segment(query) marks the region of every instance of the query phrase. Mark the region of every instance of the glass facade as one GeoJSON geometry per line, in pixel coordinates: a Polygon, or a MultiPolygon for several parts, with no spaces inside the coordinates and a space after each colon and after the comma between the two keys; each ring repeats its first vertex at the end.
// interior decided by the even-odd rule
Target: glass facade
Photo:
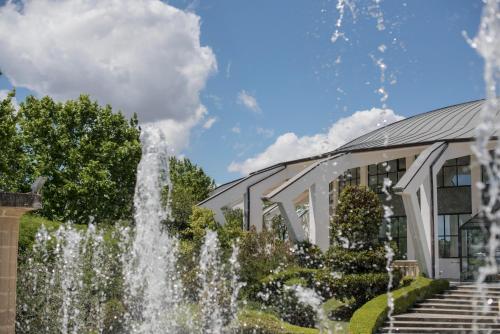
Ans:
{"type": "Polygon", "coordinates": [[[470,158],[470,156],[466,156],[455,159],[447,160],[437,175],[437,187],[440,188],[452,187],[469,186],[471,185],[470,158]]]}
{"type": "Polygon", "coordinates": [[[343,173],[343,175],[339,176],[338,181],[338,187],[339,193],[348,185],[359,185],[360,183],[360,168],[358,167],[359,168],[354,168],[350,169],[343,173]]]}
{"type": "MultiPolygon", "coordinates": [[[[392,240],[397,246],[396,259],[407,259],[407,221],[406,216],[400,216],[398,217],[391,217],[391,234],[392,240]]],[[[380,230],[379,236],[379,240],[383,241],[387,240],[387,232],[388,228],[385,219],[380,230]]]]}
{"type": "Polygon", "coordinates": [[[439,254],[440,258],[459,258],[459,228],[471,218],[471,213],[463,213],[461,214],[442,214],[438,215],[438,232],[439,254]]]}
{"type": "Polygon", "coordinates": [[[369,165],[368,168],[368,184],[371,189],[378,194],[383,193],[384,181],[387,178],[392,181],[391,183],[391,187],[395,186],[399,180],[404,174],[406,170],[406,162],[404,157],[399,159],[393,160],[377,164],[369,165]]]}

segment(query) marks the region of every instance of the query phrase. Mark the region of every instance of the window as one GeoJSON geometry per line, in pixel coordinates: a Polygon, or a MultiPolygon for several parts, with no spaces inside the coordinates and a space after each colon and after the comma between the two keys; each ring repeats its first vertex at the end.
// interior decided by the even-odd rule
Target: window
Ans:
{"type": "MultiPolygon", "coordinates": [[[[405,216],[400,216],[398,217],[391,217],[391,232],[392,242],[396,243],[397,247],[396,259],[407,259],[407,222],[405,216]]],[[[381,227],[379,237],[379,241],[387,241],[387,230],[388,228],[385,219],[381,227]]]]}
{"type": "Polygon", "coordinates": [[[359,168],[354,168],[350,169],[343,173],[343,175],[339,176],[338,181],[339,194],[347,185],[359,185],[360,183],[360,168],[358,167],[359,168]]]}
{"type": "Polygon", "coordinates": [[[438,231],[439,253],[439,258],[455,258],[459,257],[459,243],[458,239],[459,235],[459,227],[469,220],[471,216],[470,213],[465,213],[461,214],[438,215],[438,231]]]}
{"type": "Polygon", "coordinates": [[[471,186],[470,160],[470,156],[466,156],[455,159],[447,160],[437,175],[437,187],[440,188],[452,187],[467,186],[471,186]]]}
{"type": "Polygon", "coordinates": [[[378,165],[373,164],[368,166],[368,180],[370,188],[377,193],[382,193],[384,183],[384,179],[387,178],[392,181],[391,186],[395,186],[398,181],[404,174],[406,170],[406,163],[405,158],[402,158],[377,164],[378,165]]]}

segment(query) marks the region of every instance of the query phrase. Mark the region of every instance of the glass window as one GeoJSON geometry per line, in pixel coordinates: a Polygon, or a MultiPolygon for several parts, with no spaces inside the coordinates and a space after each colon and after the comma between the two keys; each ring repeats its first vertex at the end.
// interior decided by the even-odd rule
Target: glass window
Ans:
{"type": "Polygon", "coordinates": [[[402,159],[398,159],[371,165],[368,166],[368,184],[371,189],[377,193],[383,193],[384,179],[389,178],[392,182],[391,186],[395,186],[404,174],[406,170],[405,158],[400,158],[402,159]]]}
{"type": "Polygon", "coordinates": [[[357,168],[353,168],[346,171],[338,178],[339,193],[348,185],[359,185],[360,183],[360,169],[359,167],[357,168]]]}
{"type": "MultiPolygon", "coordinates": [[[[407,224],[405,216],[400,216],[398,217],[391,217],[391,234],[392,240],[397,246],[396,259],[407,259],[407,224]]],[[[379,238],[380,241],[387,241],[387,232],[388,228],[385,219],[380,229],[379,238]]]]}
{"type": "Polygon", "coordinates": [[[449,187],[468,186],[472,185],[471,184],[470,163],[470,156],[465,156],[459,158],[447,160],[437,175],[437,188],[449,187]]]}
{"type": "Polygon", "coordinates": [[[459,256],[459,248],[458,243],[459,227],[469,220],[471,215],[468,212],[463,214],[439,215],[438,218],[438,232],[439,254],[440,258],[455,258],[459,256]]]}

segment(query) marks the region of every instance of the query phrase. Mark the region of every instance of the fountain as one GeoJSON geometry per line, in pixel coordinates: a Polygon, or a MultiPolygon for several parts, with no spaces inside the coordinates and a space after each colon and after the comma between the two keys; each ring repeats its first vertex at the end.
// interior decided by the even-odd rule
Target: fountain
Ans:
{"type": "Polygon", "coordinates": [[[120,223],[111,232],[91,224],[86,228],[70,224],[63,225],[56,231],[49,231],[43,227],[38,231],[32,253],[19,279],[26,292],[17,308],[23,322],[17,324],[17,331],[22,334],[37,331],[68,333],[94,332],[99,333],[217,333],[229,332],[236,327],[237,300],[238,292],[242,285],[238,280],[238,249],[235,245],[228,264],[222,262],[217,233],[208,230],[200,252],[197,277],[199,289],[193,300],[193,292],[184,287],[181,278],[183,267],[179,261],[179,240],[167,232],[162,223],[168,213],[161,200],[161,191],[168,183],[167,147],[161,131],[153,126],[145,126],[142,131],[143,154],[138,169],[134,203],[135,207],[134,224],[120,223]],[[109,291],[118,291],[118,295],[112,295],[109,291]]]}

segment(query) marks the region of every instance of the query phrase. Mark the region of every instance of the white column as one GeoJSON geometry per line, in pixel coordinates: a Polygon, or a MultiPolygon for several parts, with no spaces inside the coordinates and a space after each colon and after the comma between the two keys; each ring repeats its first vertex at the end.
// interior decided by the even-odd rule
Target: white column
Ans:
{"type": "Polygon", "coordinates": [[[278,202],[278,206],[281,214],[287,224],[288,231],[289,237],[292,242],[297,242],[304,241],[305,234],[301,224],[300,223],[294,206],[292,201],[285,201],[283,202],[278,202]]]}
{"type": "Polygon", "coordinates": [[[324,182],[313,184],[309,189],[309,208],[310,212],[309,229],[310,241],[325,251],[329,248],[329,208],[328,185],[324,182]]]}

